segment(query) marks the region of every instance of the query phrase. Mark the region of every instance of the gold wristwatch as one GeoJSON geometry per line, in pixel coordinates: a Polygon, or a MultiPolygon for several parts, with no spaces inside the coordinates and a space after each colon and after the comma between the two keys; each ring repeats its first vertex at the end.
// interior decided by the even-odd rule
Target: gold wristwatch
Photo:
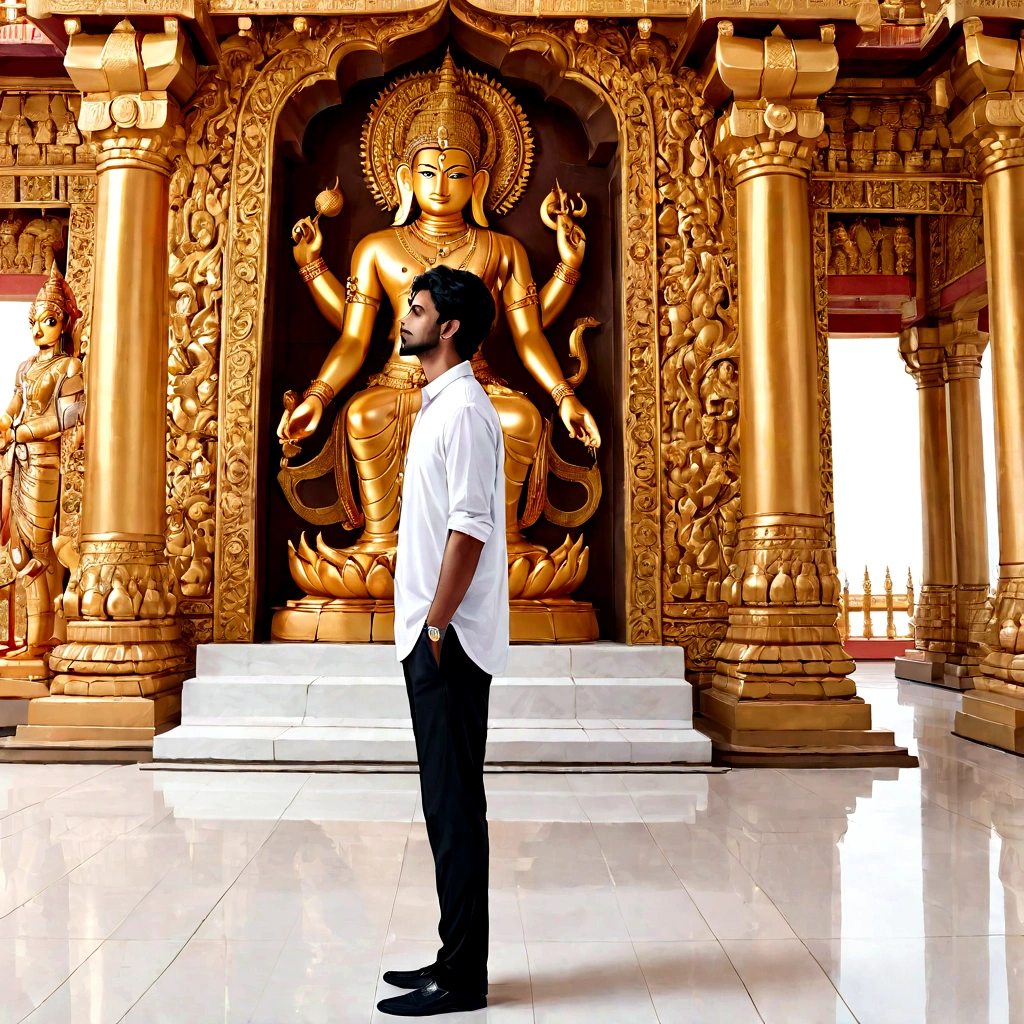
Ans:
{"type": "Polygon", "coordinates": [[[434,643],[437,643],[441,641],[443,633],[438,627],[430,625],[425,626],[429,640],[434,643]]]}

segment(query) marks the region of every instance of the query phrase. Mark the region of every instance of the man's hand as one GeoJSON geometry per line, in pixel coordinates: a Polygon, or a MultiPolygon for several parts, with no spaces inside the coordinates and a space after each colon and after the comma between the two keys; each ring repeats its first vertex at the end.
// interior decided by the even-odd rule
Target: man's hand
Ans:
{"type": "Polygon", "coordinates": [[[442,632],[442,640],[434,641],[428,639],[429,644],[435,660],[435,663],[439,666],[440,663],[441,649],[443,638],[443,630],[442,632]]]}

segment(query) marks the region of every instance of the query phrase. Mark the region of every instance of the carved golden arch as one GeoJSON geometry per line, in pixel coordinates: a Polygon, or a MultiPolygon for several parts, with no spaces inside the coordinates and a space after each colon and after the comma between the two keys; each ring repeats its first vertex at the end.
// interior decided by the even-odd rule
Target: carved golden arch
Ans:
{"type": "MultiPolygon", "coordinates": [[[[621,539],[625,579],[625,620],[618,632],[630,643],[661,643],[661,528],[662,514],[658,281],[656,263],[658,197],[654,114],[648,92],[656,82],[670,83],[668,47],[627,35],[618,25],[593,23],[584,43],[566,21],[500,21],[477,11],[453,6],[453,31],[471,30],[490,39],[495,52],[520,52],[526,60],[542,54],[553,69],[551,93],[560,80],[586,86],[606,103],[617,120],[622,187],[620,304],[623,336],[619,404],[622,410],[623,532],[621,539]]],[[[385,67],[389,50],[398,38],[417,33],[443,32],[448,2],[405,16],[326,19],[301,38],[277,23],[276,49],[254,73],[238,107],[225,272],[219,406],[220,417],[213,640],[250,642],[255,635],[258,517],[255,453],[259,447],[261,355],[267,294],[266,276],[273,151],[279,118],[292,96],[333,78],[345,56],[356,51],[378,54],[385,67]]]]}

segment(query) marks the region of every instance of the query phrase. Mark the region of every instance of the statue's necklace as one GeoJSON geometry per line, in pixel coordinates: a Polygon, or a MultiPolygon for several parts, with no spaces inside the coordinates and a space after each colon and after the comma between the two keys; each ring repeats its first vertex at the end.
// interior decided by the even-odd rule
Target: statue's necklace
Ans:
{"type": "Polygon", "coordinates": [[[439,242],[423,235],[416,231],[415,226],[396,228],[396,234],[402,246],[415,262],[424,267],[432,267],[441,260],[446,258],[463,247],[469,242],[469,251],[458,269],[464,270],[468,264],[475,250],[477,241],[477,232],[475,228],[470,228],[461,236],[456,238],[451,241],[439,242]],[[419,239],[435,247],[435,257],[430,257],[420,252],[412,246],[407,236],[406,230],[413,234],[419,239]]]}

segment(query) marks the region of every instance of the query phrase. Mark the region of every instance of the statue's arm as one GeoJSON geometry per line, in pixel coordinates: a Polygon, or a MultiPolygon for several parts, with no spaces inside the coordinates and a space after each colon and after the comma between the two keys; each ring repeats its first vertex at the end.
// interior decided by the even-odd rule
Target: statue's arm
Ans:
{"type": "Polygon", "coordinates": [[[557,269],[556,272],[541,290],[539,295],[540,305],[541,324],[544,329],[548,328],[562,313],[568,304],[575,290],[576,281],[563,271],[560,277],[557,269]]]}
{"type": "Polygon", "coordinates": [[[541,215],[547,225],[555,229],[559,256],[559,261],[551,278],[541,289],[539,295],[542,328],[547,329],[564,311],[580,279],[580,269],[584,258],[586,242],[585,234],[575,218],[585,216],[586,203],[574,210],[568,196],[556,184],[555,190],[545,200],[541,215]],[[554,207],[549,206],[553,198],[558,201],[554,207]]]}
{"type": "Polygon", "coordinates": [[[506,315],[516,350],[525,367],[550,395],[564,380],[564,376],[554,352],[543,331],[540,301],[525,250],[517,240],[510,238],[509,268],[502,294],[506,315]]]}
{"type": "Polygon", "coordinates": [[[317,221],[310,218],[302,218],[292,230],[293,256],[310,293],[320,312],[338,332],[343,331],[345,312],[345,287],[327,267],[320,254],[323,240],[317,221]]]}
{"type": "Polygon", "coordinates": [[[508,273],[502,294],[506,315],[517,352],[529,372],[550,394],[558,409],[559,416],[570,434],[591,448],[600,446],[600,434],[592,416],[567,384],[557,359],[543,331],[540,302],[525,250],[519,242],[509,238],[510,247],[508,273]]]}
{"type": "Polygon", "coordinates": [[[328,270],[308,283],[307,285],[317,307],[323,316],[339,331],[343,328],[346,304],[344,287],[338,280],[332,272],[328,270]]]}
{"type": "Polygon", "coordinates": [[[11,428],[22,408],[23,396],[22,392],[23,366],[17,372],[14,393],[5,413],[0,414],[0,449],[14,440],[14,433],[11,428]]]}
{"type": "Polygon", "coordinates": [[[360,241],[353,253],[350,276],[347,283],[347,301],[343,301],[344,317],[340,335],[326,358],[318,377],[337,393],[354,378],[365,360],[371,341],[374,322],[383,294],[383,289],[377,268],[375,254],[376,246],[370,238],[360,241]]]}

